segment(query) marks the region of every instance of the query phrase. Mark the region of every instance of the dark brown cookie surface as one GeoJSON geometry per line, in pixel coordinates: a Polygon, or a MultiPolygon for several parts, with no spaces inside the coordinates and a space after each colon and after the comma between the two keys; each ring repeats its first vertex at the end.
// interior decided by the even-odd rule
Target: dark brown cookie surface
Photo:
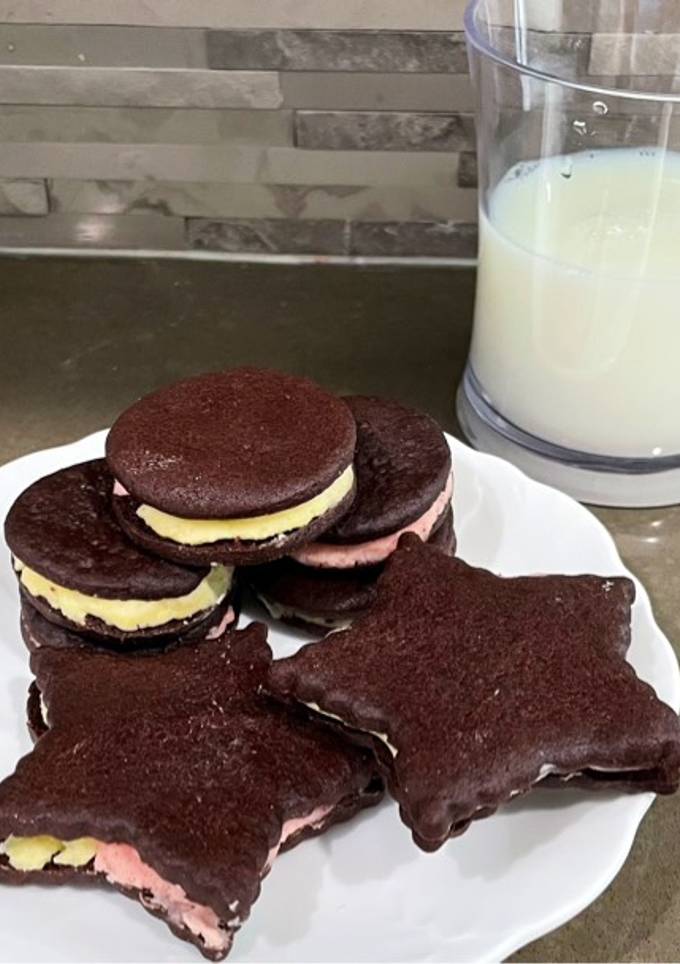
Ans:
{"type": "Polygon", "coordinates": [[[389,400],[362,396],[349,396],[345,399],[357,422],[357,445],[355,459],[357,494],[352,508],[324,537],[324,541],[346,543],[366,542],[396,532],[420,518],[432,505],[444,489],[451,471],[451,453],[441,429],[431,417],[389,400]]]}
{"type": "Polygon", "coordinates": [[[107,439],[107,456],[112,472],[136,500],[180,517],[226,519],[258,516],[279,511],[309,500],[331,485],[353,459],[356,436],[355,422],[345,402],[327,393],[311,381],[275,371],[243,368],[195,377],[166,387],[138,401],[118,418],[107,439]]]}
{"type": "Polygon", "coordinates": [[[503,579],[435,551],[412,536],[404,536],[378,584],[377,602],[350,629],[303,648],[296,656],[273,664],[268,688],[282,699],[314,704],[355,730],[356,738],[374,747],[405,822],[422,848],[432,851],[475,819],[487,815],[515,795],[525,793],[547,775],[600,774],[623,791],[674,792],[680,780],[680,726],[676,715],[634,671],[626,661],[634,587],[628,579],[554,576],[503,579]]]}
{"type": "Polygon", "coordinates": [[[22,563],[58,585],[102,598],[152,600],[189,594],[208,573],[208,568],[189,568],[166,561],[141,549],[126,537],[111,511],[112,478],[104,460],[95,460],[60,470],[39,480],[22,493],[12,506],[5,522],[5,537],[11,551],[22,563]]]}
{"type": "MultiPolygon", "coordinates": [[[[0,837],[51,834],[64,841],[87,836],[102,842],[126,843],[134,847],[143,861],[166,880],[182,887],[190,900],[214,910],[229,935],[247,918],[286,822],[318,813],[308,832],[318,832],[337,819],[346,818],[379,798],[372,757],[302,715],[289,713],[258,695],[271,661],[265,628],[254,623],[248,629],[193,647],[181,647],[144,659],[98,652],[42,650],[32,655],[31,665],[47,707],[49,729],[0,787],[0,837]]],[[[305,834],[292,829],[288,846],[305,834]]]]}
{"type": "Polygon", "coordinates": [[[158,556],[185,565],[204,565],[216,562],[234,566],[258,565],[282,557],[299,546],[309,543],[325,532],[328,526],[347,512],[354,497],[354,488],[345,498],[332,509],[305,526],[268,539],[258,540],[226,540],[200,545],[185,545],[157,535],[137,514],[138,503],[128,497],[116,497],[113,501],[113,508],[120,525],[129,537],[141,547],[158,556]]]}
{"type": "MultiPolygon", "coordinates": [[[[302,613],[329,619],[345,616],[354,618],[371,606],[376,596],[376,583],[384,568],[383,564],[346,570],[316,568],[302,565],[289,557],[264,566],[252,567],[244,576],[256,593],[282,606],[295,611],[298,619],[302,613]]],[[[453,553],[455,543],[452,513],[449,509],[428,542],[449,555],[453,553]]]]}

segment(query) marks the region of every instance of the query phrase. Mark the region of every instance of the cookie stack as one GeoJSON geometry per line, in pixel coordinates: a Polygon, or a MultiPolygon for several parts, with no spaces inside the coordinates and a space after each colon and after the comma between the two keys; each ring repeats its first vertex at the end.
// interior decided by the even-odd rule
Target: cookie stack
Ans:
{"type": "Polygon", "coordinates": [[[178,644],[219,634],[237,620],[236,566],[273,616],[318,630],[344,627],[372,605],[377,577],[402,533],[409,530],[451,554],[453,547],[451,452],[439,427],[430,418],[392,402],[360,397],[336,398],[309,381],[272,371],[240,369],[188,379],[142,399],[121,415],[108,436],[106,458],[67,468],[37,481],[18,498],[6,520],[6,536],[20,584],[22,599],[22,634],[29,648],[79,646],[93,643],[125,651],[178,644]]]}
{"type": "Polygon", "coordinates": [[[193,379],[145,398],[121,416],[110,435],[107,458],[63,469],[34,483],[14,502],[4,528],[21,589],[21,633],[30,650],[98,645],[129,652],[217,636],[236,620],[235,564],[267,561],[327,529],[347,508],[355,492],[353,460],[356,430],[348,407],[309,382],[277,373],[241,370],[193,379]]]}
{"type": "Polygon", "coordinates": [[[453,548],[451,458],[443,433],[431,419],[389,402],[360,398],[339,399],[307,380],[272,371],[239,369],[191,378],[141,399],[118,418],[107,438],[106,458],[71,466],[36,481],[17,498],[6,519],[5,532],[21,595],[21,629],[35,678],[28,701],[28,722],[37,750],[0,787],[0,879],[62,881],[103,878],[135,897],[210,958],[223,957],[246,916],[276,853],[380,800],[383,787],[372,754],[300,713],[261,696],[272,660],[263,625],[238,633],[239,581],[256,587],[270,612],[314,627],[344,625],[371,606],[379,574],[403,531],[414,531],[450,552],[453,548]],[[48,795],[36,795],[37,771],[48,795]]]}
{"type": "Polygon", "coordinates": [[[451,457],[443,432],[431,418],[390,401],[359,397],[335,398],[308,381],[276,373],[243,369],[184,381],[140,401],[120,417],[109,434],[106,457],[116,480],[112,505],[119,523],[131,540],[158,556],[183,565],[220,564],[242,567],[242,575],[273,617],[317,630],[343,628],[371,605],[378,576],[402,533],[413,532],[451,554],[454,548],[451,457]]]}
{"type": "Polygon", "coordinates": [[[419,848],[431,852],[510,800],[544,786],[672,793],[680,784],[680,723],[627,663],[635,588],[630,579],[562,575],[505,579],[454,558],[451,455],[442,431],[427,417],[378,398],[332,396],[311,382],[272,371],[241,369],[189,379],[142,399],[119,417],[107,439],[106,458],[67,468],[37,481],[16,499],[5,525],[22,596],[22,635],[32,655],[28,719],[37,746],[0,785],[0,881],[107,881],[142,904],[213,961],[225,957],[278,853],[379,801],[386,785],[419,848]],[[319,638],[288,659],[273,661],[262,623],[237,631],[237,575],[255,591],[271,616],[313,628],[319,638]]]}

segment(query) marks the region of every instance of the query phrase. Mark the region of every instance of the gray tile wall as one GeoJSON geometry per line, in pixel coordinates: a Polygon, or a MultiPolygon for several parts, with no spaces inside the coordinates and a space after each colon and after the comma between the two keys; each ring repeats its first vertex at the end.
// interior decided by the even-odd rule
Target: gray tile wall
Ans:
{"type": "Polygon", "coordinates": [[[0,247],[107,247],[211,249],[230,252],[320,254],[404,254],[475,253],[476,189],[460,165],[474,166],[473,101],[462,34],[463,0],[430,0],[425,16],[410,0],[309,0],[200,0],[0,0],[0,247]]]}
{"type": "MultiPolygon", "coordinates": [[[[457,257],[473,256],[476,249],[476,166],[472,93],[462,32],[463,0],[341,0],[0,0],[0,247],[91,247],[327,255],[457,257]]],[[[566,56],[578,70],[603,77],[622,70],[654,84],[653,73],[678,73],[666,46],[654,34],[637,43],[615,42],[607,32],[593,36],[592,0],[572,0],[569,17],[556,18],[554,0],[526,0],[541,16],[540,28],[559,30],[547,55],[548,67],[566,56]]],[[[604,31],[620,27],[620,0],[599,0],[599,25],[604,31]]]]}

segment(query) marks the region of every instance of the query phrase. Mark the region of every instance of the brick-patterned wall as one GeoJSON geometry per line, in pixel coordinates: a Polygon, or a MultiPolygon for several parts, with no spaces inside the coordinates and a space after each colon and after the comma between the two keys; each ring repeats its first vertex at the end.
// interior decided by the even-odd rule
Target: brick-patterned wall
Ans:
{"type": "MultiPolygon", "coordinates": [[[[472,256],[476,245],[476,178],[472,100],[462,28],[463,0],[208,0],[0,0],[0,247],[84,247],[222,250],[231,252],[385,256],[472,256]]],[[[586,4],[574,37],[599,74],[609,73],[621,49],[608,46],[606,36],[590,38],[586,4]]],[[[636,57],[659,64],[652,36],[647,51],[636,45],[636,57]]]]}

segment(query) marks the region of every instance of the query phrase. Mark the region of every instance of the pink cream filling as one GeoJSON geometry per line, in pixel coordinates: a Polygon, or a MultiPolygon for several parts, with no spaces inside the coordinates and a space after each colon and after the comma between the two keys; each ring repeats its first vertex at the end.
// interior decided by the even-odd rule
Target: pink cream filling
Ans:
{"type": "MultiPolygon", "coordinates": [[[[140,900],[147,909],[162,909],[170,923],[179,928],[184,927],[200,938],[207,949],[221,953],[227,951],[231,945],[232,935],[230,931],[242,923],[237,915],[223,923],[212,908],[190,900],[183,888],[164,879],[152,868],[143,862],[136,849],[128,844],[118,843],[100,844],[95,857],[94,867],[96,872],[104,874],[110,883],[127,888],[132,888],[140,891],[140,900]]],[[[283,844],[291,837],[306,828],[320,829],[326,816],[334,809],[330,806],[319,806],[306,816],[289,820],[284,823],[279,841],[269,852],[264,872],[268,871],[283,844]]],[[[236,912],[238,906],[236,902],[229,906],[236,912]]]]}
{"type": "Polygon", "coordinates": [[[123,485],[116,479],[114,479],[113,495],[118,496],[127,496],[130,494],[123,485]]]}
{"type": "Polygon", "coordinates": [[[320,829],[326,817],[332,810],[333,806],[321,806],[316,808],[309,814],[303,817],[291,819],[287,821],[283,824],[281,836],[277,844],[270,849],[266,864],[266,872],[270,869],[281,848],[287,840],[302,830],[310,827],[314,830],[320,829]]]}
{"type": "Polygon", "coordinates": [[[233,623],[235,619],[235,614],[233,609],[230,605],[224,614],[219,624],[211,628],[206,635],[206,640],[216,639],[224,633],[227,627],[233,623]]]}
{"type": "Polygon", "coordinates": [[[356,544],[338,545],[321,542],[315,542],[292,552],[292,557],[301,564],[319,568],[349,569],[360,566],[376,564],[385,560],[396,550],[399,539],[404,533],[415,533],[425,542],[431,535],[434,527],[449,503],[453,492],[453,477],[450,475],[445,488],[432,505],[419,519],[395,533],[378,539],[356,544]]]}
{"type": "MultiPolygon", "coordinates": [[[[94,865],[95,871],[104,874],[110,883],[129,888],[138,889],[141,893],[140,900],[149,909],[161,908],[175,927],[185,927],[202,940],[207,949],[221,952],[229,948],[232,934],[220,927],[220,920],[212,908],[191,901],[181,886],[167,881],[142,861],[136,849],[126,843],[99,844],[94,865]]],[[[230,923],[236,924],[238,919],[230,923]]]]}

